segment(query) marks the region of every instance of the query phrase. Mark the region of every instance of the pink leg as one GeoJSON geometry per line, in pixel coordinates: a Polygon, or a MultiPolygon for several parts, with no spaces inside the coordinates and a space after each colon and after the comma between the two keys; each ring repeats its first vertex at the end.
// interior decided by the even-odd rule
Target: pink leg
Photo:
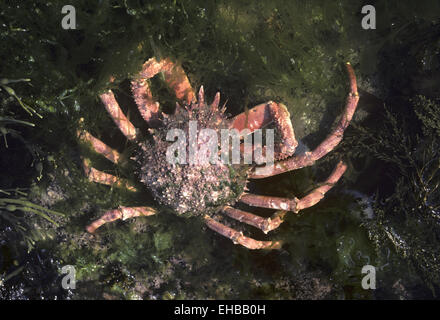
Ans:
{"type": "Polygon", "coordinates": [[[128,182],[115,176],[96,169],[90,166],[90,161],[87,159],[83,159],[83,167],[86,174],[89,180],[89,181],[103,184],[107,185],[120,187],[125,188],[131,191],[136,191],[136,188],[128,182]]]}
{"type": "Polygon", "coordinates": [[[283,222],[283,218],[286,212],[284,211],[275,215],[271,218],[265,218],[255,215],[251,213],[247,212],[227,206],[222,211],[230,217],[241,222],[251,225],[262,230],[266,234],[270,231],[275,229],[279,227],[279,225],[283,222]]]}
{"type": "Polygon", "coordinates": [[[302,155],[292,157],[275,163],[274,167],[259,168],[258,174],[254,172],[249,177],[253,179],[259,179],[280,174],[285,172],[290,171],[314,164],[314,162],[321,158],[334,149],[341,141],[345,130],[348,126],[352,118],[357,106],[359,100],[359,96],[357,90],[356,78],[352,66],[348,63],[346,63],[350,82],[350,92],[348,96],[345,111],[334,131],[312,152],[307,152],[302,155]]]}
{"type": "Polygon", "coordinates": [[[159,108],[159,103],[154,100],[149,86],[146,80],[142,79],[140,80],[133,80],[131,85],[134,98],[137,105],[139,111],[144,120],[151,126],[155,127],[159,125],[158,121],[160,113],[159,108]]]}
{"type": "Polygon", "coordinates": [[[96,229],[107,223],[112,222],[119,219],[125,220],[131,218],[141,216],[150,216],[155,214],[156,212],[155,210],[149,207],[119,207],[118,209],[114,209],[106,212],[102,217],[98,219],[93,222],[86,228],[89,233],[94,233],[96,229]]]}
{"type": "Polygon", "coordinates": [[[205,222],[209,228],[226,237],[232,240],[234,244],[239,244],[249,249],[277,249],[281,248],[281,242],[277,241],[259,241],[245,236],[241,233],[217,221],[206,215],[204,216],[205,222]]]}
{"type": "Polygon", "coordinates": [[[90,133],[85,130],[82,130],[77,132],[79,139],[87,143],[90,143],[93,150],[102,155],[112,162],[116,164],[119,161],[120,157],[120,153],[108,146],[100,140],[91,135],[90,133]]]}
{"type": "Polygon", "coordinates": [[[159,103],[153,99],[150,87],[147,80],[153,77],[160,72],[164,72],[165,81],[175,93],[177,99],[184,100],[186,104],[190,104],[194,98],[194,93],[187,77],[183,69],[174,63],[169,59],[164,59],[158,62],[155,58],[151,58],[146,62],[145,62],[138,77],[132,81],[132,90],[135,101],[141,114],[145,121],[151,125],[158,125],[158,120],[160,112],[159,107],[159,103]]]}
{"type": "Polygon", "coordinates": [[[120,130],[129,140],[134,141],[137,135],[136,129],[133,124],[129,121],[120,108],[116,100],[112,91],[108,90],[107,92],[100,95],[101,100],[105,106],[106,109],[120,130]]]}
{"type": "Polygon", "coordinates": [[[281,159],[292,155],[294,152],[298,144],[296,140],[289,113],[286,107],[282,104],[278,104],[271,101],[266,103],[258,105],[246,112],[240,114],[233,118],[230,128],[234,128],[240,131],[244,129],[249,129],[251,133],[257,129],[261,129],[274,121],[275,128],[281,137],[281,141],[276,144],[276,150],[274,150],[277,156],[277,159],[281,159]]]}
{"type": "Polygon", "coordinates": [[[301,210],[312,206],[319,202],[324,196],[326,192],[330,190],[338,181],[344,173],[347,167],[343,162],[339,162],[335,169],[324,183],[306,196],[300,199],[294,198],[293,199],[277,197],[256,195],[252,194],[244,194],[239,201],[252,206],[261,207],[273,209],[291,211],[295,213],[299,212],[301,210]]]}

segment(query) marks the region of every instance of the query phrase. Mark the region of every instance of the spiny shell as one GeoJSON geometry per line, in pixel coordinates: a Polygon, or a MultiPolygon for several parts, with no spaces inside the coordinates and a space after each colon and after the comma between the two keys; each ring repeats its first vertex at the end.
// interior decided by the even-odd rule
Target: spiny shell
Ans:
{"type": "MultiPolygon", "coordinates": [[[[220,138],[220,130],[228,127],[228,121],[224,113],[225,109],[217,107],[218,102],[210,106],[206,104],[204,100],[199,98],[199,102],[186,107],[177,107],[175,114],[166,116],[162,120],[162,124],[146,141],[139,143],[139,150],[135,158],[138,165],[138,173],[140,181],[148,187],[157,201],[162,204],[173,209],[177,214],[189,216],[196,215],[213,214],[226,205],[233,205],[242,193],[246,183],[247,166],[225,164],[219,159],[215,164],[173,164],[168,162],[166,158],[166,152],[169,146],[175,142],[166,141],[167,132],[172,129],[182,129],[189,137],[189,122],[193,120],[197,121],[197,127],[199,131],[204,128],[214,129],[220,138]]],[[[195,147],[199,149],[203,142],[197,141],[195,147]]],[[[187,145],[187,156],[189,153],[189,145],[187,145]]]]}

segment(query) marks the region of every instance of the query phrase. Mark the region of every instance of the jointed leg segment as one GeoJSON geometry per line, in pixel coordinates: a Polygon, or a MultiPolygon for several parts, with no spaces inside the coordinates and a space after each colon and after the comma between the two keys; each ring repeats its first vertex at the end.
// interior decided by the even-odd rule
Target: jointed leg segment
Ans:
{"type": "Polygon", "coordinates": [[[351,65],[348,62],[346,65],[350,82],[350,92],[348,96],[344,113],[342,116],[333,132],[315,149],[311,152],[307,152],[304,154],[292,157],[275,163],[274,167],[268,166],[264,168],[259,168],[258,174],[255,172],[250,175],[250,178],[255,179],[259,179],[268,177],[312,165],[316,161],[324,156],[335,148],[339,144],[342,139],[344,131],[348,126],[355,112],[359,99],[359,95],[357,91],[357,85],[354,71],[351,65]]]}
{"type": "Polygon", "coordinates": [[[339,162],[338,164],[326,181],[319,187],[314,190],[306,196],[300,199],[294,198],[293,199],[277,197],[248,194],[244,194],[239,201],[251,206],[268,208],[273,209],[291,211],[295,213],[299,212],[301,210],[312,206],[319,202],[324,196],[337,182],[341,178],[347,167],[343,162],[339,162]]]}
{"type": "Polygon", "coordinates": [[[265,233],[275,229],[283,222],[283,218],[285,214],[285,212],[276,215],[271,218],[264,218],[257,215],[231,207],[227,206],[222,210],[225,214],[234,219],[245,223],[253,226],[260,229],[265,233]]]}
{"type": "Polygon", "coordinates": [[[125,220],[131,218],[141,216],[150,216],[155,214],[157,212],[153,208],[147,207],[119,207],[119,208],[108,211],[100,218],[91,223],[87,228],[87,232],[94,233],[94,231],[103,225],[107,223],[112,222],[119,219],[125,220]]]}
{"type": "Polygon", "coordinates": [[[128,140],[134,141],[136,139],[137,135],[136,129],[133,124],[129,121],[122,111],[117,102],[112,91],[108,90],[107,92],[100,95],[101,100],[103,103],[106,109],[122,133],[126,136],[128,140]]]}
{"type": "Polygon", "coordinates": [[[135,187],[127,181],[119,178],[115,176],[96,169],[90,166],[90,162],[89,159],[83,159],[83,168],[89,180],[89,181],[103,184],[113,186],[125,188],[131,191],[136,191],[135,187]]]}
{"type": "Polygon", "coordinates": [[[205,222],[209,228],[226,237],[232,240],[235,244],[239,244],[249,249],[277,249],[281,248],[281,242],[277,241],[261,241],[250,238],[245,236],[240,232],[233,229],[217,221],[206,215],[204,216],[205,222]]]}
{"type": "Polygon", "coordinates": [[[153,57],[143,64],[142,70],[138,78],[134,79],[131,84],[135,101],[142,116],[147,123],[151,126],[157,126],[160,112],[158,102],[154,100],[147,80],[153,77],[158,73],[163,72],[165,79],[165,81],[172,90],[174,90],[177,99],[186,101],[185,103],[190,104],[193,100],[195,96],[189,81],[183,69],[174,63],[169,59],[165,59],[158,61],[153,57]]]}
{"type": "MultiPolygon", "coordinates": [[[[326,192],[332,188],[342,176],[346,169],[346,165],[340,161],[335,169],[325,182],[306,196],[300,199],[296,198],[291,199],[278,197],[265,196],[250,194],[244,194],[239,201],[251,206],[282,210],[280,213],[270,218],[265,218],[240,210],[230,207],[224,207],[223,212],[231,218],[244,222],[260,229],[265,233],[277,228],[283,221],[286,211],[291,211],[296,213],[303,209],[313,206],[323,198],[326,192]]],[[[205,217],[210,228],[240,244],[251,249],[257,249],[268,248],[273,249],[281,247],[281,243],[268,241],[264,242],[245,237],[241,233],[222,224],[210,218],[208,219],[205,217]]]]}
{"type": "Polygon", "coordinates": [[[100,140],[93,136],[87,131],[85,130],[81,130],[83,131],[78,131],[78,137],[83,141],[91,144],[93,150],[100,154],[101,154],[109,160],[114,163],[117,164],[120,158],[120,153],[108,146],[100,140]]]}
{"type": "Polygon", "coordinates": [[[284,105],[269,101],[269,102],[258,105],[249,110],[238,115],[233,119],[230,128],[239,130],[248,129],[251,133],[266,126],[271,123],[274,123],[277,131],[281,136],[280,142],[276,144],[275,154],[277,159],[281,159],[292,155],[298,145],[290,119],[290,115],[287,109],[284,105]]]}

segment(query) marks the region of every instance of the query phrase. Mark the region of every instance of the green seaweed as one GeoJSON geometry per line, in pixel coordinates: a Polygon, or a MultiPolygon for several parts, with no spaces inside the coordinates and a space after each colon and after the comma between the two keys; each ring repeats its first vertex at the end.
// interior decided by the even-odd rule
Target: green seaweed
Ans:
{"type": "MultiPolygon", "coordinates": [[[[1,143],[1,168],[9,169],[0,176],[1,190],[26,192],[15,197],[38,206],[38,212],[47,214],[59,227],[36,215],[24,214],[21,218],[33,240],[31,252],[17,232],[6,231],[9,222],[1,220],[0,273],[4,275],[0,296],[5,298],[142,299],[352,299],[432,297],[438,288],[438,233],[436,216],[438,193],[434,192],[438,176],[436,169],[438,154],[438,86],[438,3],[433,1],[402,4],[398,1],[374,2],[380,23],[374,31],[360,28],[362,2],[294,1],[98,1],[74,0],[78,25],[76,30],[65,30],[60,27],[62,1],[20,2],[20,10],[8,2],[0,3],[1,30],[0,71],[1,83],[0,126],[8,131],[8,148],[1,143]],[[141,131],[146,129],[131,99],[128,79],[139,71],[144,61],[152,56],[170,58],[183,66],[195,89],[203,84],[209,102],[218,90],[229,114],[234,115],[262,102],[272,100],[286,104],[291,115],[297,138],[311,150],[330,132],[332,124],[342,111],[348,89],[344,63],[350,60],[357,74],[361,97],[360,106],[342,144],[326,158],[312,167],[254,183],[250,187],[256,193],[288,197],[303,196],[325,178],[337,159],[343,157],[350,166],[342,181],[317,205],[297,215],[288,213],[280,228],[266,235],[242,224],[238,225],[245,234],[262,240],[281,240],[285,243],[280,251],[254,252],[238,246],[208,229],[196,218],[181,219],[163,208],[154,216],[116,222],[102,226],[94,237],[85,231],[85,226],[106,211],[121,206],[154,205],[151,195],[140,186],[141,191],[135,194],[116,188],[90,183],[82,173],[80,155],[89,155],[96,167],[118,176],[128,176],[135,183],[132,167],[113,166],[86,148],[79,146],[76,136],[80,118],[84,118],[84,128],[118,150],[128,159],[133,150],[108,116],[97,96],[104,90],[113,89],[124,111],[141,131]],[[58,268],[68,264],[76,267],[77,288],[69,293],[61,289],[58,268]],[[378,290],[370,291],[361,288],[361,269],[366,263],[378,267],[378,290]],[[365,209],[354,196],[346,193],[355,190],[367,195],[379,194],[365,209]],[[50,214],[46,209],[64,213],[65,217],[50,214]],[[374,217],[365,217],[372,209],[374,217]],[[383,112],[384,101],[389,111],[383,112]]],[[[165,110],[173,110],[174,96],[164,86],[159,74],[152,82],[153,92],[165,110]]],[[[274,212],[247,208],[253,212],[268,217],[274,212]]]]}

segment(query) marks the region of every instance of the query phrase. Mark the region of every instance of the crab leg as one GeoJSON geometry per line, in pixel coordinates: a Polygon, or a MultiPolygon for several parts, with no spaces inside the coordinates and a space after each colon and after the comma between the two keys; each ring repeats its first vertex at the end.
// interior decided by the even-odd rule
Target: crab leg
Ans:
{"type": "Polygon", "coordinates": [[[264,218],[232,207],[226,206],[222,211],[230,217],[241,222],[251,225],[262,230],[266,235],[270,231],[275,229],[279,227],[279,225],[283,222],[283,218],[286,212],[284,210],[279,214],[274,215],[272,218],[264,218]]]}
{"type": "Polygon", "coordinates": [[[335,148],[341,141],[345,130],[349,125],[357,106],[359,99],[359,95],[357,91],[357,85],[354,71],[350,63],[346,64],[350,82],[350,92],[348,96],[344,113],[333,132],[315,149],[311,152],[289,158],[288,159],[276,162],[275,166],[263,168],[259,168],[258,174],[255,172],[251,173],[249,177],[253,179],[259,179],[280,174],[286,172],[312,165],[316,161],[324,156],[335,148]]]}
{"type": "Polygon", "coordinates": [[[79,138],[83,141],[87,143],[90,143],[94,151],[95,151],[100,154],[101,154],[109,160],[114,163],[117,164],[120,158],[120,153],[108,146],[103,142],[90,134],[87,130],[82,130],[77,132],[79,138]]]}
{"type": "Polygon", "coordinates": [[[206,214],[204,217],[206,224],[209,228],[226,237],[232,240],[234,244],[239,244],[249,249],[277,249],[281,248],[281,242],[277,241],[261,241],[257,240],[244,236],[242,232],[237,231],[213,219],[206,214]]]}
{"type": "Polygon", "coordinates": [[[112,91],[108,90],[107,92],[100,95],[101,100],[105,106],[106,109],[122,133],[130,140],[134,141],[137,135],[136,130],[133,124],[129,121],[120,108],[116,100],[112,91]]]}
{"type": "Polygon", "coordinates": [[[118,209],[114,209],[106,212],[101,217],[90,224],[86,229],[90,233],[94,233],[96,229],[107,223],[112,222],[119,219],[125,220],[131,218],[141,216],[150,216],[155,214],[156,212],[155,210],[149,207],[119,207],[118,209]]]}
{"type": "Polygon", "coordinates": [[[158,126],[159,110],[159,103],[154,100],[149,86],[146,80],[142,79],[140,80],[134,80],[131,82],[131,86],[134,98],[139,111],[142,117],[149,125],[154,126],[158,126]]]}
{"type": "Polygon", "coordinates": [[[83,167],[86,174],[89,180],[89,181],[103,184],[108,185],[126,188],[131,191],[136,191],[136,188],[128,182],[115,176],[96,169],[90,166],[90,160],[84,158],[83,163],[83,167]]]}
{"type": "Polygon", "coordinates": [[[131,82],[132,90],[135,101],[142,116],[147,123],[152,124],[157,124],[157,120],[159,115],[159,103],[154,100],[147,80],[153,77],[158,73],[163,72],[167,84],[175,93],[177,99],[182,100],[189,104],[194,100],[194,93],[189,81],[183,69],[179,66],[172,62],[169,58],[158,61],[154,58],[151,58],[145,62],[138,77],[131,82]]]}
{"type": "Polygon", "coordinates": [[[312,206],[319,202],[324,197],[325,193],[333,187],[345,172],[347,166],[341,160],[326,181],[319,187],[315,189],[306,196],[300,199],[292,198],[294,199],[277,197],[248,194],[244,194],[239,201],[251,206],[282,210],[291,211],[295,213],[299,212],[299,211],[312,206]]]}
{"type": "Polygon", "coordinates": [[[258,105],[247,111],[240,114],[233,118],[230,127],[241,131],[244,129],[248,129],[252,132],[274,122],[277,130],[281,136],[281,142],[276,144],[279,150],[275,150],[276,152],[281,158],[291,156],[294,152],[298,144],[296,140],[289,113],[287,109],[284,105],[269,101],[269,102],[258,105]]]}

